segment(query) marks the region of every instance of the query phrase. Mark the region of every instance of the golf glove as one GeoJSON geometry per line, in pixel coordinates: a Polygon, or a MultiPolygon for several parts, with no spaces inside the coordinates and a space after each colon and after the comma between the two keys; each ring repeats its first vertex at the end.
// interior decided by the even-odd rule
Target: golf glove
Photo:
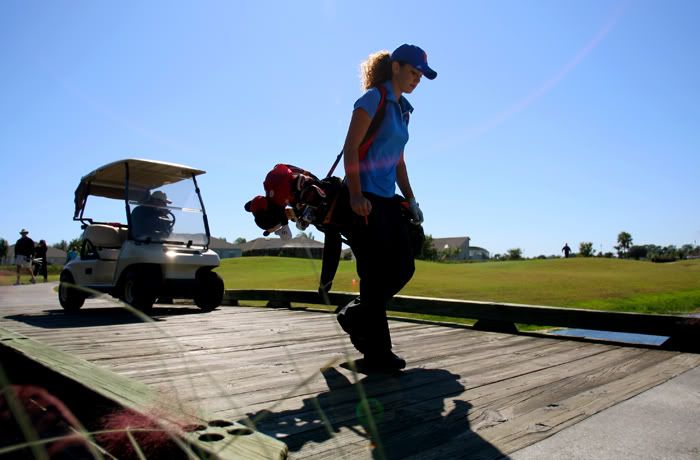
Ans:
{"type": "Polygon", "coordinates": [[[419,205],[416,201],[414,197],[409,200],[409,209],[413,217],[412,222],[416,225],[422,224],[424,221],[423,213],[419,207],[419,205]]]}
{"type": "Polygon", "coordinates": [[[277,235],[283,240],[289,240],[292,238],[292,234],[288,224],[286,224],[273,232],[277,235]]]}

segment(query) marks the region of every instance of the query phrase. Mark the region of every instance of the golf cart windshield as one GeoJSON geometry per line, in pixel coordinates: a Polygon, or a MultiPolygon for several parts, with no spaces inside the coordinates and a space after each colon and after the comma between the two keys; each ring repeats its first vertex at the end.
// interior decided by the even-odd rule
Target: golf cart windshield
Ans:
{"type": "Polygon", "coordinates": [[[187,246],[209,246],[209,232],[206,214],[197,185],[196,176],[204,173],[204,171],[177,164],[137,159],[127,159],[111,163],[101,167],[83,177],[75,193],[75,207],[74,220],[78,220],[87,225],[94,223],[107,223],[120,227],[128,227],[129,238],[137,241],[168,243],[187,246]],[[121,213],[104,216],[108,209],[112,213],[118,201],[121,201],[121,213]],[[91,216],[85,216],[86,205],[90,196],[91,216]],[[119,215],[123,216],[126,209],[126,220],[118,219],[119,215]],[[109,207],[104,205],[105,201],[112,202],[109,207]]]}
{"type": "MultiPolygon", "coordinates": [[[[132,238],[138,241],[162,242],[189,246],[203,246],[208,245],[208,239],[204,221],[204,212],[201,206],[191,179],[150,190],[137,199],[129,198],[131,233],[132,238]]],[[[139,195],[130,193],[130,197],[139,195]]]]}

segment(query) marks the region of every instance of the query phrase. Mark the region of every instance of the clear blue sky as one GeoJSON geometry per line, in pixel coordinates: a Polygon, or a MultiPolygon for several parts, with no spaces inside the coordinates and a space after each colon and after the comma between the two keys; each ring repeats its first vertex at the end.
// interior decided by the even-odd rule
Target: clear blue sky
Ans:
{"type": "Polygon", "coordinates": [[[242,204],[261,191],[265,174],[278,162],[292,163],[324,176],[342,145],[354,102],[361,94],[358,65],[369,53],[408,42],[424,47],[439,78],[423,81],[409,99],[415,107],[406,154],[412,184],[425,215],[425,231],[435,237],[470,235],[472,244],[498,254],[519,246],[525,255],[558,254],[566,241],[577,251],[580,241],[593,241],[595,250],[611,251],[620,230],[630,232],[637,244],[679,245],[700,242],[700,52],[700,1],[650,1],[542,0],[402,2],[341,1],[265,2],[203,1],[122,1],[116,2],[3,0],[0,4],[0,135],[4,211],[0,223],[0,236],[14,243],[22,226],[51,243],[79,236],[79,224],[72,221],[73,192],[81,176],[104,163],[132,156],[188,164],[208,171],[200,180],[213,234],[230,240],[262,236],[242,204]]]}

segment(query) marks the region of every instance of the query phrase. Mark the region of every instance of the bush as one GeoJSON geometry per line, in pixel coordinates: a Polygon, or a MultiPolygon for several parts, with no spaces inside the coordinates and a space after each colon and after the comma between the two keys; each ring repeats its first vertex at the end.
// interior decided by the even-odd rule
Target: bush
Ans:
{"type": "Polygon", "coordinates": [[[438,260],[441,261],[447,261],[452,259],[452,258],[457,256],[460,252],[460,248],[448,248],[438,251],[438,260]]]}
{"type": "Polygon", "coordinates": [[[589,257],[593,256],[594,252],[593,247],[593,243],[591,242],[581,242],[579,246],[579,252],[581,256],[585,257],[589,257]]]}
{"type": "Polygon", "coordinates": [[[416,259],[434,261],[438,259],[438,252],[434,246],[432,235],[426,235],[420,253],[416,255],[416,259]]]}
{"type": "Polygon", "coordinates": [[[507,250],[507,259],[510,260],[521,260],[522,258],[522,250],[519,248],[512,248],[507,250]]]}
{"type": "Polygon", "coordinates": [[[677,260],[675,257],[671,257],[665,256],[667,257],[661,256],[656,256],[651,258],[651,261],[655,263],[662,263],[673,262],[677,260]]]}
{"type": "Polygon", "coordinates": [[[633,246],[629,248],[627,255],[628,258],[632,258],[638,260],[647,257],[648,251],[647,247],[643,246],[633,246]]]}
{"type": "Polygon", "coordinates": [[[56,275],[60,274],[63,268],[63,265],[57,264],[51,264],[49,263],[47,267],[47,273],[50,275],[56,275]]]}

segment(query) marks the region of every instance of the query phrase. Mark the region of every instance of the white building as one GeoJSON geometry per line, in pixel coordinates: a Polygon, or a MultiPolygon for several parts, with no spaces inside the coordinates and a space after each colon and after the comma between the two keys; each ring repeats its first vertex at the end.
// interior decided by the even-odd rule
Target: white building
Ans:
{"type": "Polygon", "coordinates": [[[488,260],[490,257],[489,251],[483,248],[475,246],[470,246],[470,237],[462,236],[464,237],[433,238],[433,247],[437,250],[438,254],[450,251],[453,254],[449,256],[449,260],[488,260]]]}

